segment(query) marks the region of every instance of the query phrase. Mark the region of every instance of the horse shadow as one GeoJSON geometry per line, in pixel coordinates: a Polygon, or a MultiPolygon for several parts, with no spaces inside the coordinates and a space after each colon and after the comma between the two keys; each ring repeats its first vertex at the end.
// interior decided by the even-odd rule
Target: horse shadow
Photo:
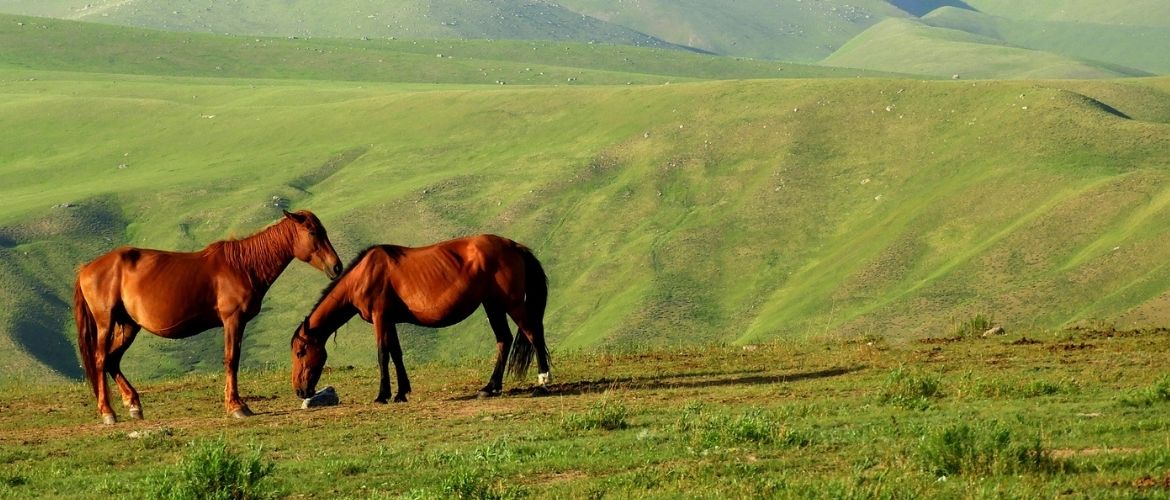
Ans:
{"type": "MultiPolygon", "coordinates": [[[[689,372],[656,376],[617,377],[613,378],[603,377],[593,380],[587,380],[549,384],[546,389],[535,386],[516,387],[503,391],[499,396],[506,397],[532,397],[578,395],[600,393],[615,389],[650,391],[670,389],[703,388],[754,385],[774,385],[841,376],[862,370],[866,366],[851,366],[824,369],[806,372],[777,374],[761,370],[713,371],[689,372]]],[[[464,401],[476,399],[478,395],[466,395],[450,398],[451,401],[464,401]]]]}

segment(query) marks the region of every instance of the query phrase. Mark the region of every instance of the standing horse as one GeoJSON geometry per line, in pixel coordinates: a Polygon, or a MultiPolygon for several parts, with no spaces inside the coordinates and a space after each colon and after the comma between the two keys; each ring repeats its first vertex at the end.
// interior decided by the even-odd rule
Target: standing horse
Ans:
{"type": "Polygon", "coordinates": [[[312,396],[327,358],[325,340],[356,314],[373,325],[377,341],[380,385],[376,402],[387,403],[391,390],[387,362],[387,355],[393,358],[398,384],[394,402],[405,402],[410,386],[395,325],[405,323],[437,328],[453,325],[465,319],[482,304],[497,341],[496,363],[488,384],[479,392],[480,396],[498,395],[502,389],[503,375],[510,348],[514,348],[508,369],[514,376],[524,376],[535,352],[540,371],[538,380],[542,389],[548,384],[550,365],[544,337],[543,317],[547,299],[547,278],[539,262],[529,249],[511,240],[493,235],[481,235],[448,241],[421,248],[410,248],[388,245],[373,246],[363,251],[336,281],[331,283],[291,339],[293,389],[302,398],[312,396]],[[515,345],[506,317],[511,317],[519,329],[515,345]]]}
{"type": "Polygon", "coordinates": [[[197,252],[185,253],[122,247],[101,256],[80,268],[75,288],[74,309],[81,358],[105,424],[116,423],[116,417],[109,403],[107,373],[114,378],[132,418],[142,418],[142,409],[138,393],[121,372],[120,361],[141,327],[165,338],[180,339],[220,326],[224,328],[225,407],[235,417],[251,416],[252,412],[239,396],[236,379],[244,326],[259,312],[264,295],[294,257],[306,262],[335,279],[341,272],[340,262],[319,219],[309,211],[286,212],[280,221],[245,239],[218,241],[197,252]]]}

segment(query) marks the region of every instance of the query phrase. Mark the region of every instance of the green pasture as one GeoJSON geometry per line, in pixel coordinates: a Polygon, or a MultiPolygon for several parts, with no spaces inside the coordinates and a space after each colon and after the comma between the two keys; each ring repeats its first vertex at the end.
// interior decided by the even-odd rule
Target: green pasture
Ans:
{"type": "Polygon", "coordinates": [[[531,381],[510,381],[505,396],[484,400],[471,398],[490,370],[486,357],[462,363],[408,363],[414,389],[407,404],[372,404],[377,384],[373,365],[333,365],[321,381],[338,388],[341,406],[300,411],[284,371],[246,370],[240,390],[259,415],[239,421],[222,414],[222,374],[189,375],[141,385],[147,420],[100,425],[87,387],[80,383],[5,384],[0,409],[0,497],[206,498],[221,490],[256,498],[297,496],[379,498],[652,497],[891,498],[1165,497],[1170,460],[1166,334],[1166,330],[1126,331],[1102,330],[1012,332],[992,339],[958,332],[950,327],[925,340],[906,344],[878,335],[847,341],[788,341],[748,346],[670,347],[601,355],[562,351],[554,360],[552,396],[529,398],[531,381]]]}

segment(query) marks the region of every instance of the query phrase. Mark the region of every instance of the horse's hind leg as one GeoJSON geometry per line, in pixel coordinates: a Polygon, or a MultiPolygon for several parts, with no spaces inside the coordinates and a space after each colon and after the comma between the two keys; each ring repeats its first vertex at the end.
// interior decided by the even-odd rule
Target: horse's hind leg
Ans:
{"type": "Polygon", "coordinates": [[[538,377],[538,384],[542,389],[551,382],[550,363],[545,339],[543,322],[538,319],[530,319],[526,313],[527,309],[521,305],[509,310],[509,315],[518,325],[518,333],[524,336],[528,346],[521,355],[522,359],[518,360],[526,368],[530,355],[535,354],[539,370],[538,377]]]}
{"type": "Polygon", "coordinates": [[[487,397],[497,395],[501,392],[504,372],[509,352],[512,347],[513,337],[507,321],[507,316],[503,308],[492,303],[485,303],[484,308],[490,324],[497,341],[497,353],[495,366],[488,384],[478,392],[478,397],[487,397]]]}
{"type": "Polygon", "coordinates": [[[122,372],[120,368],[120,363],[124,354],[140,329],[140,325],[130,322],[118,322],[111,331],[112,337],[112,345],[105,362],[105,370],[112,376],[119,387],[124,405],[128,408],[132,419],[142,419],[143,415],[141,403],[137,392],[122,372]]]}
{"type": "Polygon", "coordinates": [[[99,410],[104,424],[113,424],[117,422],[117,417],[109,402],[109,386],[107,376],[107,368],[111,360],[110,347],[113,340],[113,332],[114,326],[112,320],[98,311],[93,311],[96,328],[96,341],[93,354],[95,358],[96,374],[96,393],[99,410]]]}
{"type": "Polygon", "coordinates": [[[391,390],[388,369],[388,358],[393,360],[398,384],[398,390],[393,399],[394,402],[407,402],[407,396],[411,391],[411,386],[404,365],[401,348],[395,324],[385,321],[388,316],[384,313],[374,314],[373,321],[378,349],[378,355],[380,379],[379,392],[375,402],[380,403],[387,403],[391,390]]]}

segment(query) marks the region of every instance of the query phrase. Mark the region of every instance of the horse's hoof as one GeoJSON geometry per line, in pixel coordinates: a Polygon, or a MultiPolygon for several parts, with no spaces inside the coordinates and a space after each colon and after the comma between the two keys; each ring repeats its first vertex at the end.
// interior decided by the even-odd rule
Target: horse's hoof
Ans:
{"type": "Polygon", "coordinates": [[[238,419],[246,418],[255,415],[248,407],[243,407],[232,412],[232,416],[238,419]]]}
{"type": "Polygon", "coordinates": [[[117,420],[116,415],[112,414],[103,414],[102,417],[103,424],[108,425],[116,424],[117,420]]]}
{"type": "Polygon", "coordinates": [[[144,418],[143,413],[141,408],[130,408],[129,412],[132,419],[142,420],[144,418]]]}
{"type": "Polygon", "coordinates": [[[403,403],[407,402],[407,398],[406,398],[405,394],[397,394],[394,398],[393,402],[398,403],[403,403]]]}
{"type": "Polygon", "coordinates": [[[500,394],[498,391],[492,391],[484,389],[478,392],[476,396],[479,399],[486,399],[494,397],[500,394]]]}
{"type": "Polygon", "coordinates": [[[374,402],[380,404],[387,404],[388,402],[387,398],[381,397],[375,399],[374,402]]]}
{"type": "Polygon", "coordinates": [[[540,397],[547,396],[552,394],[550,390],[544,386],[538,386],[534,388],[531,397],[540,397]]]}

